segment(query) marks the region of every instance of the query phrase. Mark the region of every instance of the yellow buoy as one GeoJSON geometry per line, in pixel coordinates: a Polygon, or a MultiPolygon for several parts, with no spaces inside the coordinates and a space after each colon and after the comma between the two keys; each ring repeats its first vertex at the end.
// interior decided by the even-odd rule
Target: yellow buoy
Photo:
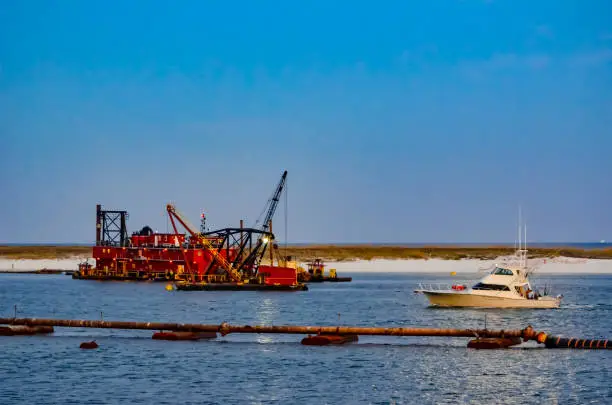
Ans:
{"type": "Polygon", "coordinates": [[[451,276],[455,276],[456,275],[456,271],[452,271],[450,274],[451,276]]]}
{"type": "Polygon", "coordinates": [[[173,290],[173,286],[171,284],[167,284],[165,288],[167,291],[171,291],[173,290]]]}

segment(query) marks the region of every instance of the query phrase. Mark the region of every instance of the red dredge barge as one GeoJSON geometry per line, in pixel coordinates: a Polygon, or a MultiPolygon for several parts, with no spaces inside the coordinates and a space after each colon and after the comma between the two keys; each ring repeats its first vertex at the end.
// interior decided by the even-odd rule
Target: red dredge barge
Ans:
{"type": "Polygon", "coordinates": [[[228,228],[207,232],[204,225],[205,215],[198,233],[171,203],[166,208],[173,229],[173,233],[157,233],[147,226],[129,236],[127,230],[127,211],[107,211],[96,205],[96,242],[92,250],[95,266],[87,262],[81,264],[72,277],[76,279],[142,281],[172,281],[176,290],[268,290],[287,291],[308,290],[307,286],[298,281],[296,269],[273,265],[274,235],[271,231],[271,220],[279,200],[285,181],[287,172],[285,171],[269,204],[264,224],[260,229],[242,227],[228,228]],[[261,262],[269,248],[271,265],[263,266],[261,262]],[[179,233],[179,226],[185,231],[179,233]]]}

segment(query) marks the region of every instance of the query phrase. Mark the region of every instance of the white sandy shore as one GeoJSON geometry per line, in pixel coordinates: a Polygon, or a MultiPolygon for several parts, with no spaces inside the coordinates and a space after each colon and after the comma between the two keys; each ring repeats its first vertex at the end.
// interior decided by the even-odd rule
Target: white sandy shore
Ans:
{"type": "MultiPolygon", "coordinates": [[[[336,262],[327,262],[327,270],[335,268],[340,276],[344,273],[429,273],[448,274],[452,272],[461,273],[475,273],[492,267],[497,262],[502,260],[479,260],[475,259],[453,260],[432,259],[428,260],[400,260],[376,259],[371,261],[363,260],[336,262]]],[[[537,272],[549,274],[612,274],[612,260],[560,258],[544,259],[530,260],[530,264],[537,265],[537,272]]],[[[78,257],[63,259],[29,260],[18,260],[0,259],[0,272],[14,272],[33,271],[42,269],[65,270],[77,270],[79,263],[85,259],[78,257]]],[[[90,258],[89,262],[93,264],[94,260],[90,258]]]]}
{"type": "MultiPolygon", "coordinates": [[[[62,259],[35,259],[13,260],[0,258],[0,271],[5,272],[17,272],[34,271],[43,269],[58,270],[78,270],[78,264],[85,260],[85,258],[77,257],[72,258],[62,259]]],[[[96,262],[90,258],[89,261],[92,264],[96,262]]]]}
{"type": "MultiPolygon", "coordinates": [[[[377,259],[370,261],[361,260],[350,262],[331,262],[327,264],[328,269],[335,268],[340,276],[344,273],[352,273],[356,272],[371,273],[381,272],[394,273],[431,273],[448,274],[452,272],[461,273],[476,273],[480,271],[492,270],[494,265],[502,260],[480,260],[474,259],[452,260],[433,259],[427,260],[397,260],[377,259]]],[[[536,269],[537,273],[556,274],[612,274],[612,260],[561,258],[543,259],[530,261],[530,265],[537,265],[536,269]]]]}

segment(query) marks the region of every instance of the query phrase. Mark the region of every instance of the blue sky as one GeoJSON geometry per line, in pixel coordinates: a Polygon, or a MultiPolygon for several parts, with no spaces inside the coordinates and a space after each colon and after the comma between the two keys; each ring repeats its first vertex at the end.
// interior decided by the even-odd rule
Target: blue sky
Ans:
{"type": "MultiPolygon", "coordinates": [[[[42,1],[5,1],[0,9],[0,242],[88,242],[93,240],[95,203],[130,211],[130,232],[148,224],[161,231],[166,230],[165,204],[171,201],[195,223],[201,209],[207,212],[211,226],[235,226],[241,217],[252,225],[284,170],[288,170],[288,238],[290,242],[513,242],[518,204],[523,205],[531,241],[612,241],[612,3],[605,1],[476,1],[296,2],[42,1]]],[[[280,205],[276,219],[278,238],[284,239],[284,207],[280,205]]]]}

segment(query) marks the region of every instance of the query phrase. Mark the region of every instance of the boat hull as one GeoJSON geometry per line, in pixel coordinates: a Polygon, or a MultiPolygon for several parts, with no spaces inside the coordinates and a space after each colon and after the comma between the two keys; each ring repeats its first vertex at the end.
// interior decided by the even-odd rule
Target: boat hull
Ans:
{"type": "Polygon", "coordinates": [[[466,293],[441,292],[431,291],[422,291],[429,300],[432,305],[443,307],[474,307],[497,308],[559,308],[561,300],[557,298],[541,299],[534,299],[514,298],[466,293]]]}

